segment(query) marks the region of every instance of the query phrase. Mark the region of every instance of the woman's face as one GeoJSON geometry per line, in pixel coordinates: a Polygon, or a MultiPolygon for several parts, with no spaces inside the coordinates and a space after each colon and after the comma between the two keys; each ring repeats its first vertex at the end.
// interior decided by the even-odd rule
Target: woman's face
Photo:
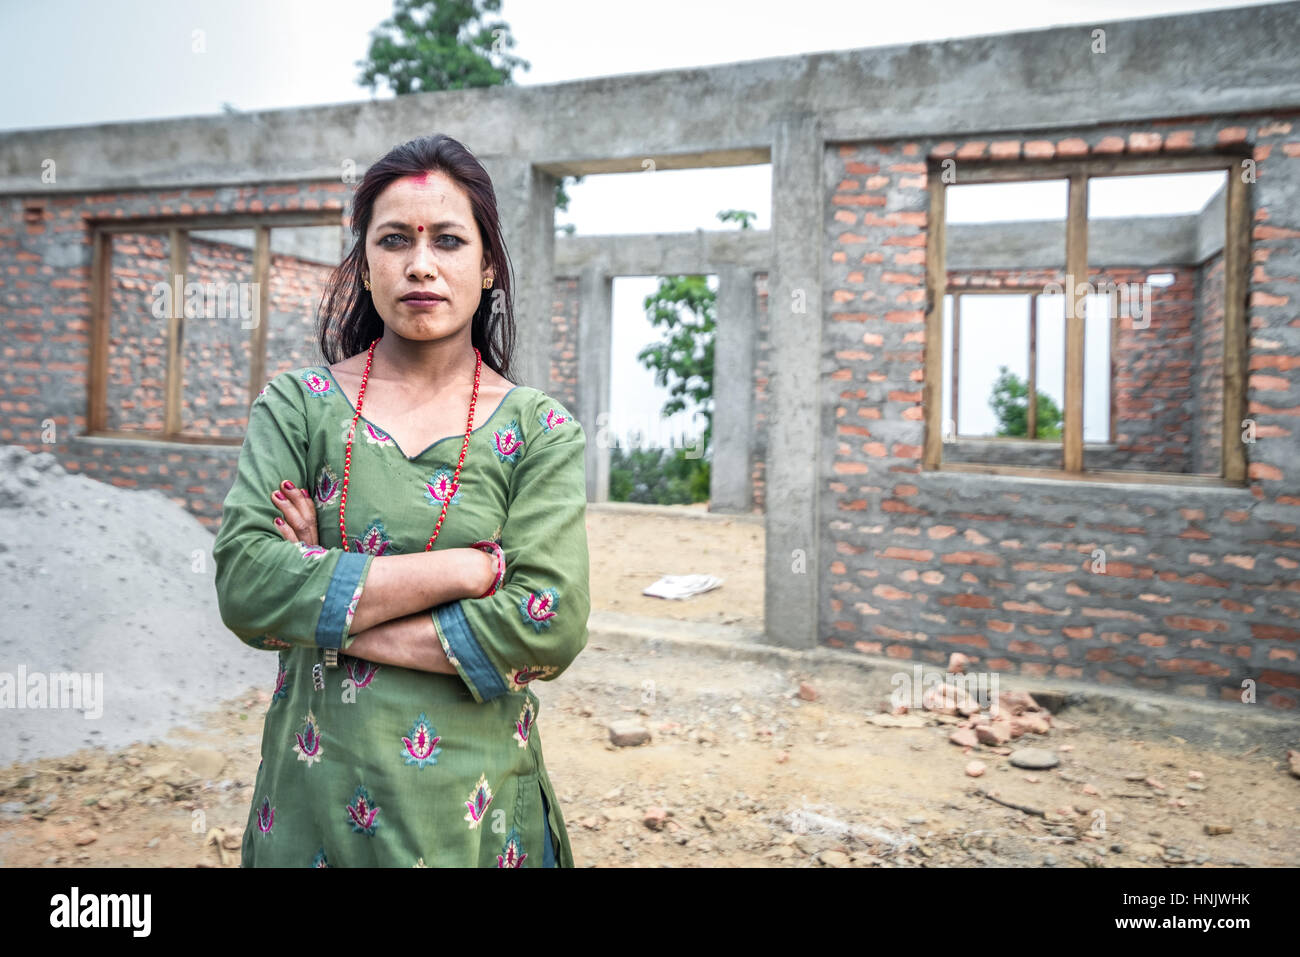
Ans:
{"type": "Polygon", "coordinates": [[[491,271],[467,194],[450,178],[437,170],[392,181],[377,197],[365,239],[365,277],[370,278],[372,299],[387,329],[406,339],[425,341],[455,336],[470,323],[484,293],[483,281],[491,271]],[[434,302],[403,299],[414,292],[431,293],[440,298],[434,302]]]}

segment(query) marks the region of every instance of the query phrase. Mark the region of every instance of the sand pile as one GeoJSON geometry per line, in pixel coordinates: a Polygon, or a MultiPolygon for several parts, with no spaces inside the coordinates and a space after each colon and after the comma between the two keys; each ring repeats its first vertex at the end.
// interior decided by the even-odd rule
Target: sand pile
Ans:
{"type": "Polygon", "coordinates": [[[278,656],[244,646],[221,622],[214,589],[213,534],[160,492],[123,489],[64,471],[53,454],[0,445],[0,602],[5,614],[0,633],[0,764],[67,753],[85,746],[118,747],[159,738],[176,725],[196,726],[198,714],[255,686],[273,686],[278,656]]]}

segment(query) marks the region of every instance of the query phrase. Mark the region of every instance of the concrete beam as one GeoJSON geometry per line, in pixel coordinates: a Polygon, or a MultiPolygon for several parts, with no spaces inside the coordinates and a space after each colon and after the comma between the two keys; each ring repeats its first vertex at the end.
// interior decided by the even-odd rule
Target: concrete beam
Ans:
{"type": "Polygon", "coordinates": [[[775,116],[802,111],[816,116],[828,141],[957,135],[1227,114],[1300,107],[1300,4],[1290,2],[1246,7],[750,61],[705,68],[646,72],[563,83],[413,94],[371,101],[250,113],[13,131],[0,134],[0,193],[36,193],[342,178],[347,163],[363,170],[391,145],[437,129],[459,139],[481,156],[525,156],[551,176],[642,170],[650,159],[657,169],[754,164],[768,161],[775,116]],[[1092,52],[1093,30],[1104,30],[1106,52],[1092,52]],[[56,162],[55,182],[43,182],[46,159],[56,162]]]}

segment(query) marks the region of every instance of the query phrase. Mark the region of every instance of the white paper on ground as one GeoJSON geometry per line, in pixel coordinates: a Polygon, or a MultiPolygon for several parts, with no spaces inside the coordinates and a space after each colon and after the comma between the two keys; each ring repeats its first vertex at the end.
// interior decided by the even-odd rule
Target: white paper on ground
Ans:
{"type": "Polygon", "coordinates": [[[698,574],[694,575],[666,575],[642,591],[644,595],[672,599],[683,599],[717,588],[723,583],[723,579],[709,575],[698,574]]]}

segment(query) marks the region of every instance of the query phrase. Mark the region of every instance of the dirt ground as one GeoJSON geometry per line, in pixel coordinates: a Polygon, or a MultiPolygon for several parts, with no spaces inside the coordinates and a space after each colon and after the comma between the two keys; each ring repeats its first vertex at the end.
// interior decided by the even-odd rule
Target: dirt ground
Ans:
{"type": "MultiPolygon", "coordinates": [[[[924,712],[917,728],[871,724],[890,688],[886,677],[832,661],[726,658],[665,640],[651,648],[595,635],[582,655],[561,679],[533,686],[543,703],[536,722],[579,866],[620,867],[801,866],[904,866],[1247,867],[1300,865],[1300,788],[1276,743],[1240,748],[1197,746],[1151,725],[1138,730],[1129,717],[1068,706],[1057,718],[1069,726],[1012,742],[1055,749],[1062,763],[1051,771],[1021,771],[986,746],[967,750],[948,743],[951,721],[924,712]],[[609,741],[609,721],[639,719],[652,738],[638,747],[615,748],[609,741]],[[964,773],[972,758],[988,766],[979,779],[964,773]],[[800,698],[801,682],[817,692],[815,701],[800,698]]],[[[237,867],[273,674],[264,685],[207,716],[205,728],[112,752],[89,750],[0,769],[0,865],[237,867]]],[[[590,520],[594,610],[762,628],[762,526],[743,519],[701,521],[618,510],[594,512],[590,520]],[[685,602],[666,602],[637,594],[660,573],[710,572],[727,579],[721,589],[685,602]]]]}

